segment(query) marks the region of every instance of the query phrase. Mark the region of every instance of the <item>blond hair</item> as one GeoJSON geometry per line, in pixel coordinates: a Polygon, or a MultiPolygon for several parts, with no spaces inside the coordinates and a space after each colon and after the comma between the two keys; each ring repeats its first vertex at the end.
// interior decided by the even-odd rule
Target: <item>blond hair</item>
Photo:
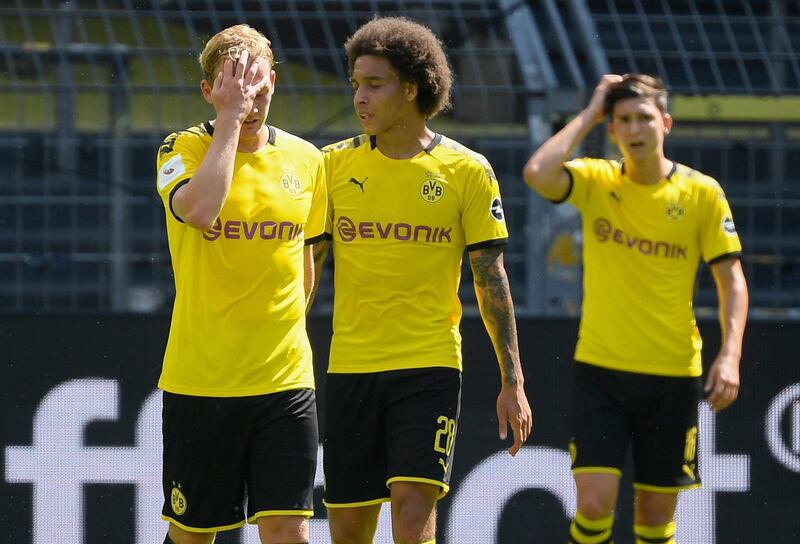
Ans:
{"type": "Polygon", "coordinates": [[[271,69],[275,63],[270,41],[261,33],[246,24],[239,24],[220,31],[209,39],[198,59],[206,80],[210,83],[214,81],[224,59],[230,58],[236,61],[244,50],[248,51],[250,60],[257,58],[267,60],[271,69]]]}

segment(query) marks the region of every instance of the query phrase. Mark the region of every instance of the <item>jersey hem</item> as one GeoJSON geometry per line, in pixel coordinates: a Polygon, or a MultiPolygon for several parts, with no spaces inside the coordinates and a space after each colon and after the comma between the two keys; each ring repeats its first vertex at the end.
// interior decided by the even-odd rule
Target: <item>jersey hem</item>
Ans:
{"type": "Polygon", "coordinates": [[[315,385],[313,382],[309,383],[295,383],[269,388],[225,390],[210,390],[198,388],[175,386],[159,381],[158,387],[164,391],[169,393],[181,395],[207,397],[229,398],[242,397],[257,396],[270,394],[293,390],[310,389],[315,391],[315,385]]]}
{"type": "Polygon", "coordinates": [[[401,365],[383,365],[367,368],[363,365],[356,366],[338,365],[329,365],[327,372],[329,374],[371,374],[381,372],[385,372],[401,370],[412,370],[440,368],[448,368],[457,370],[462,373],[462,368],[461,364],[432,364],[428,363],[416,365],[410,365],[406,363],[401,365]]]}
{"type": "Polygon", "coordinates": [[[694,378],[702,376],[702,368],[688,368],[682,372],[672,372],[657,368],[644,370],[639,366],[616,362],[599,362],[595,360],[590,360],[576,354],[575,361],[581,363],[600,367],[605,369],[632,373],[637,374],[668,377],[689,378],[694,378]]]}

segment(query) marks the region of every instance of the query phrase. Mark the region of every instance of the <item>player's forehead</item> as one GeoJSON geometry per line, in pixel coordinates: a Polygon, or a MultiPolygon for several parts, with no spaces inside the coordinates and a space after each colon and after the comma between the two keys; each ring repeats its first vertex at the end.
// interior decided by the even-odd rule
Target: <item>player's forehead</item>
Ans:
{"type": "Polygon", "coordinates": [[[656,103],[655,98],[649,97],[632,97],[619,100],[614,104],[613,111],[613,116],[615,117],[638,113],[653,115],[660,115],[661,112],[656,103]]]}
{"type": "Polygon", "coordinates": [[[352,80],[377,79],[390,79],[399,77],[397,72],[392,66],[389,60],[385,57],[377,55],[361,55],[355,61],[353,65],[352,80]]]}
{"type": "MultiPolygon", "coordinates": [[[[268,58],[262,56],[253,57],[252,54],[248,53],[247,57],[247,62],[245,72],[251,68],[256,61],[258,63],[257,75],[262,76],[269,74],[271,70],[270,61],[268,58]]],[[[214,73],[219,73],[222,69],[227,59],[235,63],[241,58],[237,55],[221,55],[214,68],[214,73]]]]}

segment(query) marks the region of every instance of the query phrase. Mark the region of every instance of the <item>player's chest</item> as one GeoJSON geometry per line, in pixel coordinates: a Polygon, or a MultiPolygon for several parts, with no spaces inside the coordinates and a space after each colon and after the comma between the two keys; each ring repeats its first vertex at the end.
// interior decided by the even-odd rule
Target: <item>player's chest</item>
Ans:
{"type": "Polygon", "coordinates": [[[329,196],[334,216],[347,215],[374,216],[399,220],[405,218],[426,218],[437,217],[445,220],[456,219],[460,213],[460,203],[462,199],[458,185],[447,176],[434,170],[418,169],[403,171],[393,171],[388,168],[347,171],[341,170],[329,184],[329,196]]]}
{"type": "Polygon", "coordinates": [[[301,166],[277,161],[273,164],[264,164],[258,161],[237,164],[229,193],[222,211],[223,215],[247,218],[268,218],[304,222],[310,206],[314,180],[306,169],[301,166]]]}
{"type": "Polygon", "coordinates": [[[626,235],[646,236],[688,241],[695,239],[698,235],[700,216],[691,194],[676,189],[668,188],[652,193],[624,186],[606,188],[594,195],[590,218],[594,229],[616,231],[618,236],[620,231],[626,235]]]}

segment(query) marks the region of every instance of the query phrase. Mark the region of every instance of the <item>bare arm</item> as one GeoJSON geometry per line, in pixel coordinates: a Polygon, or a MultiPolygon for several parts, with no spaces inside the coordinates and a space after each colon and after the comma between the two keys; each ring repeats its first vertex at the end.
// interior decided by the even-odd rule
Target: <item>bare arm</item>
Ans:
{"type": "Polygon", "coordinates": [[[719,311],[719,317],[722,333],[722,340],[720,350],[710,368],[705,387],[711,407],[716,411],[724,410],[736,400],[740,386],[740,377],[739,370],[743,338],[749,302],[747,286],[739,259],[724,259],[711,265],[711,272],[717,288],[719,311]]]}
{"type": "Polygon", "coordinates": [[[527,184],[545,198],[552,200],[560,200],[566,196],[569,186],[569,177],[562,167],[563,163],[568,160],[573,150],[586,136],[592,128],[603,120],[603,107],[606,94],[610,86],[621,80],[621,76],[611,74],[603,76],[598,84],[587,107],[582,111],[562,129],[550,138],[536,150],[524,167],[523,176],[527,184]]]}
{"type": "Polygon", "coordinates": [[[326,257],[330,246],[330,241],[326,239],[322,239],[314,244],[305,248],[311,251],[311,261],[313,266],[311,268],[312,280],[310,288],[306,287],[306,311],[308,311],[312,305],[316,295],[321,277],[324,263],[326,257]]]}
{"type": "Polygon", "coordinates": [[[226,59],[210,90],[209,97],[217,113],[214,125],[214,133],[208,150],[189,183],[183,185],[173,194],[172,203],[174,212],[187,224],[198,229],[205,230],[211,227],[221,211],[228,194],[232,180],[235,156],[242,124],[252,108],[253,100],[263,87],[269,83],[269,78],[254,80],[258,69],[258,61],[253,62],[246,70],[248,55],[246,49],[237,61],[226,59]]]}
{"type": "Polygon", "coordinates": [[[308,245],[303,247],[303,263],[305,300],[306,314],[310,310],[316,283],[315,274],[315,269],[313,259],[313,246],[308,245]]]}
{"type": "Polygon", "coordinates": [[[532,426],[532,413],[524,389],[524,379],[520,361],[514,310],[508,280],[503,263],[502,247],[491,247],[472,251],[469,253],[476,295],[482,319],[491,339],[500,368],[502,382],[501,391],[497,400],[497,411],[499,426],[499,435],[501,440],[506,438],[508,425],[512,428],[514,443],[508,450],[511,455],[515,455],[529,436],[532,426]]]}

